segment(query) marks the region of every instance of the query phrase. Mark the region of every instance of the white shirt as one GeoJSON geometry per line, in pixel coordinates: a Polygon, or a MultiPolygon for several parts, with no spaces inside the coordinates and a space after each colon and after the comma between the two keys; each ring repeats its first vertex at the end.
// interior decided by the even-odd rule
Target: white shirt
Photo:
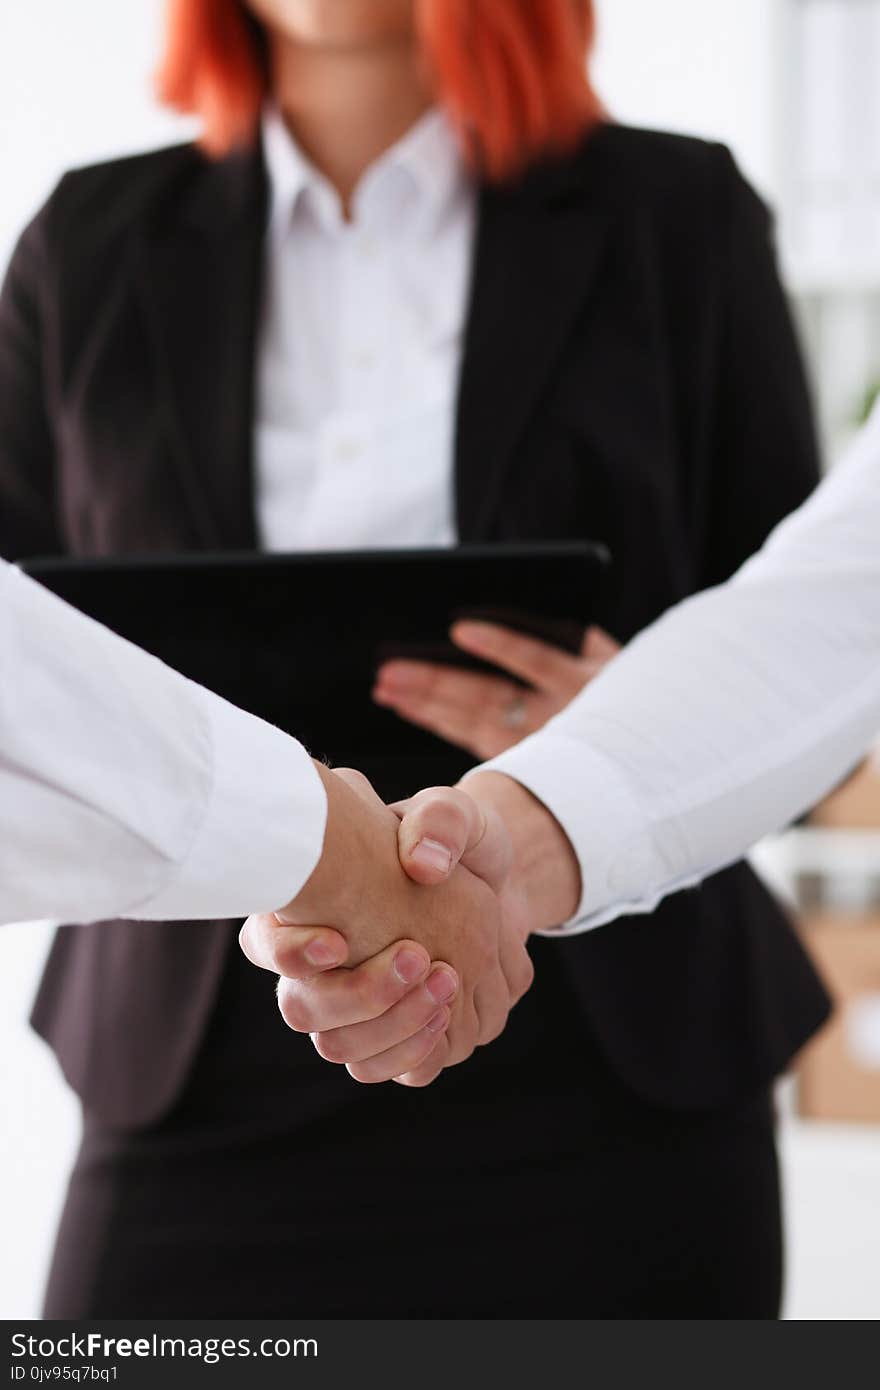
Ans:
{"type": "Polygon", "coordinates": [[[120,916],[153,919],[236,917],[285,905],[305,883],[321,856],[327,801],[321,780],[302,746],[263,722],[236,709],[82,615],[11,566],[0,563],[0,922],[47,918],[88,921],[120,916]]]}
{"type": "MultiPolygon", "coordinates": [[[[787,520],[729,584],[686,601],[644,633],[547,728],[487,765],[524,783],[556,814],[578,852],[585,886],[576,930],[598,925],[622,913],[651,911],[661,897],[737,859],[752,842],[805,809],[857,760],[880,726],[880,409],[848,458],[805,506],[787,520]]],[[[152,919],[235,916],[280,905],[294,897],[319,860],[326,812],[324,789],[306,753],[295,741],[208,693],[81,615],[6,564],[0,568],[0,921],[66,916],[87,920],[123,915],[152,919]]]]}
{"type": "Polygon", "coordinates": [[[519,780],[553,811],[576,849],[582,870],[583,898],[572,931],[597,926],[623,913],[651,912],[662,897],[735,861],[761,836],[788,823],[826,793],[858,761],[880,729],[880,408],[847,456],[806,504],[783,523],[728,584],[682,603],[635,640],[567,709],[540,732],[487,765],[519,780]]]}
{"type": "Polygon", "coordinates": [[[456,540],[453,505],[453,427],[475,222],[475,197],[446,116],[433,110],[366,171],[353,195],[350,222],[345,221],[337,192],[301,153],[276,110],[264,115],[264,147],[271,192],[262,316],[258,343],[255,447],[258,521],[263,545],[270,550],[313,550],[448,545],[456,540]]]}

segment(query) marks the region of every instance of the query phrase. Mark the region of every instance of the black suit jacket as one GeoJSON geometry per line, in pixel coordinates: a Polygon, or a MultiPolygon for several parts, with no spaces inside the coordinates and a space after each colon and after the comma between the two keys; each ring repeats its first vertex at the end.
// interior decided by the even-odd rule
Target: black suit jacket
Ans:
{"type": "MultiPolygon", "coordinates": [[[[592,537],[607,541],[617,562],[602,620],[623,641],[687,593],[724,579],[809,492],[817,477],[816,446],[802,368],[774,263],[768,214],[721,146],[608,125],[572,156],[534,169],[515,185],[481,189],[476,256],[458,402],[455,458],[458,526],[463,541],[592,537]]],[[[256,544],[251,456],[255,329],[259,302],[266,187],[260,152],[239,153],[213,164],[187,145],[68,174],[18,243],[0,300],[0,549],[8,558],[62,551],[93,555],[152,550],[250,547],[256,544]]],[[[616,1073],[648,1101],[671,1106],[717,1106],[749,1092],[775,1074],[827,1015],[827,999],[786,921],[748,869],[741,865],[664,904],[656,914],[546,947],[564,958],[584,1015],[616,1073]]],[[[113,1125],[138,1126],[160,1117],[181,1089],[209,1019],[234,925],[125,923],[60,929],[33,1016],[88,1108],[113,1125]]]]}

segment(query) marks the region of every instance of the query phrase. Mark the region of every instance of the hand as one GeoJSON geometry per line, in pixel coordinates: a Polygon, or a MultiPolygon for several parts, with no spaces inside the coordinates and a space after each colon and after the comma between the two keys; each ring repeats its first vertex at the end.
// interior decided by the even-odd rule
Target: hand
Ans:
{"type": "Polygon", "coordinates": [[[444,1066],[455,1064],[502,1031],[509,1009],[531,981],[531,967],[522,938],[516,943],[508,930],[503,945],[498,894],[472,872],[461,866],[437,887],[419,886],[406,877],[398,860],[398,818],[382,804],[359,773],[331,773],[319,767],[328,793],[328,826],[322,860],[301,894],[280,913],[250,918],[240,933],[243,951],[254,963],[281,975],[279,1003],[286,1021],[296,1030],[323,1034],[318,1048],[331,1060],[344,1061],[357,1080],[376,1081],[420,1069],[411,1084],[424,1084],[444,1066]],[[353,1034],[355,1026],[370,1022],[372,1029],[353,1034]],[[344,962],[349,969],[330,968],[344,962]]]}
{"type": "MultiPolygon", "coordinates": [[[[573,915],[581,896],[580,871],[573,848],[555,818],[530,792],[505,774],[478,771],[466,778],[465,788],[435,788],[393,808],[401,817],[398,839],[401,863],[412,878],[426,885],[441,883],[461,863],[496,888],[502,911],[502,958],[506,976],[511,983],[511,1008],[533,981],[531,961],[519,949],[530,931],[549,927],[573,915]]],[[[313,983],[315,1012],[329,1011],[328,1031],[318,1031],[312,1038],[322,1056],[341,1062],[377,1051],[376,1040],[385,1037],[388,993],[397,999],[400,990],[391,977],[391,964],[386,958],[364,981],[359,1000],[365,1021],[346,1027],[332,1027],[336,970],[313,983]]],[[[424,1064],[393,1078],[409,1085],[426,1085],[438,1075],[443,1059],[433,1052],[424,1064]]],[[[410,1008],[418,1009],[420,989],[412,992],[410,1008]]],[[[397,1019],[404,1018],[403,1007],[398,1005],[397,1019]]],[[[389,1079],[383,1074],[369,1079],[389,1079]]]]}
{"type": "Polygon", "coordinates": [[[492,662],[528,684],[528,688],[499,676],[479,674],[437,664],[403,660],[388,661],[380,668],[372,696],[377,703],[484,759],[494,757],[541,727],[568,704],[621,649],[619,644],[597,626],[587,630],[579,657],[551,645],[493,624],[463,621],[451,628],[452,641],[462,650],[492,662]]]}
{"type": "MultiPolygon", "coordinates": [[[[459,862],[487,879],[498,892],[508,947],[514,951],[511,975],[518,965],[517,946],[533,931],[548,930],[574,916],[582,895],[581,870],[573,845],[549,809],[521,784],[503,773],[478,769],[467,776],[459,789],[439,788],[424,792],[394,808],[401,816],[399,843],[400,861],[410,876],[425,884],[440,882],[459,862]]],[[[408,1084],[425,1084],[437,1075],[432,1060],[400,1079],[408,1084]]],[[[520,995],[530,987],[534,972],[529,960],[529,972],[520,987],[520,995]]]]}
{"type": "MultiPolygon", "coordinates": [[[[400,818],[398,842],[399,860],[410,877],[425,885],[438,885],[461,865],[487,883],[496,893],[501,913],[500,962],[510,990],[509,1009],[529,990],[534,978],[534,967],[524,947],[529,935],[526,894],[514,877],[513,842],[500,813],[489,803],[482,805],[462,789],[442,787],[426,790],[392,808],[400,818]]],[[[433,1059],[396,1079],[407,1085],[426,1085],[437,1076],[433,1059]]]]}

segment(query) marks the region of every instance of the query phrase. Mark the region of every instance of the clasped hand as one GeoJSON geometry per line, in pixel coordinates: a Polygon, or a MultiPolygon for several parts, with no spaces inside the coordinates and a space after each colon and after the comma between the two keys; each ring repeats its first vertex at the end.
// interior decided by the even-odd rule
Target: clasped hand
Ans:
{"type": "Polygon", "coordinates": [[[446,788],[427,791],[393,809],[385,806],[361,773],[318,767],[328,793],[328,826],[321,861],[300,895],[282,911],[248,918],[239,937],[245,954],[255,964],[279,975],[278,1000],[283,1018],[293,1030],[310,1034],[317,1050],[327,1061],[344,1064],[356,1081],[377,1082],[394,1079],[411,1086],[426,1086],[446,1067],[460,1063],[503,1031],[510,1010],[530,986],[534,971],[526,948],[527,931],[525,903],[511,876],[512,848],[504,823],[493,809],[479,807],[463,790],[446,788]]]}
{"type": "MultiPolygon", "coordinates": [[[[328,1060],[345,1064],[353,1077],[366,1083],[393,1079],[422,1086],[499,1034],[511,1009],[531,983],[533,972],[525,944],[529,932],[566,919],[580,899],[580,870],[571,844],[546,808],[510,779],[482,773],[483,806],[458,789],[433,789],[396,808],[386,808],[360,773],[319,769],[328,791],[328,829],[321,863],[304,891],[283,912],[249,919],[241,933],[242,948],[252,961],[278,974],[280,1011],[291,1028],[311,1034],[318,1052],[328,1060]],[[516,879],[508,824],[517,834],[516,879]]],[[[619,643],[595,626],[586,633],[578,657],[497,625],[461,622],[452,629],[451,638],[462,649],[508,671],[514,679],[401,660],[382,666],[374,694],[377,702],[485,759],[541,727],[616,656],[619,643]]]]}

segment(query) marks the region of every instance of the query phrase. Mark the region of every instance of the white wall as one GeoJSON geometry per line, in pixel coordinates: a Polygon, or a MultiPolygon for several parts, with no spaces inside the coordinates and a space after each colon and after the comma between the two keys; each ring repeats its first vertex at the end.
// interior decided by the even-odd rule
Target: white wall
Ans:
{"type": "Polygon", "coordinates": [[[0,8],[0,152],[3,168],[3,195],[0,204],[0,264],[4,264],[16,233],[64,170],[78,164],[173,141],[186,124],[156,108],[151,99],[150,82],[162,9],[161,0],[27,0],[23,4],[7,0],[0,8]]]}
{"type": "MultiPolygon", "coordinates": [[[[30,0],[18,5],[7,0],[0,7],[0,154],[3,192],[0,201],[0,266],[4,265],[18,232],[64,170],[73,165],[174,140],[186,124],[156,109],[150,97],[150,76],[162,4],[158,0],[30,0]]],[[[0,927],[0,1211],[0,1317],[36,1315],[51,1235],[77,1133],[77,1110],[45,1048],[29,1032],[24,1021],[49,936],[46,927],[0,927]]]]}
{"type": "MultiPolygon", "coordinates": [[[[162,7],[161,0],[31,0],[19,5],[8,0],[0,9],[0,148],[3,165],[3,196],[0,202],[0,264],[4,264],[16,233],[64,169],[81,163],[174,140],[188,124],[156,109],[150,97],[150,80],[162,7]]],[[[698,133],[725,140],[736,149],[750,175],[766,189],[774,187],[773,157],[769,135],[771,33],[776,0],[598,0],[599,42],[597,73],[602,91],[613,113],[621,119],[698,133]]]]}
{"type": "Polygon", "coordinates": [[[596,74],[601,92],[614,116],[623,121],[690,133],[724,141],[734,149],[746,173],[769,195],[776,189],[779,174],[773,137],[776,91],[773,79],[774,57],[778,42],[778,15],[780,0],[597,0],[598,38],[596,74]]]}

